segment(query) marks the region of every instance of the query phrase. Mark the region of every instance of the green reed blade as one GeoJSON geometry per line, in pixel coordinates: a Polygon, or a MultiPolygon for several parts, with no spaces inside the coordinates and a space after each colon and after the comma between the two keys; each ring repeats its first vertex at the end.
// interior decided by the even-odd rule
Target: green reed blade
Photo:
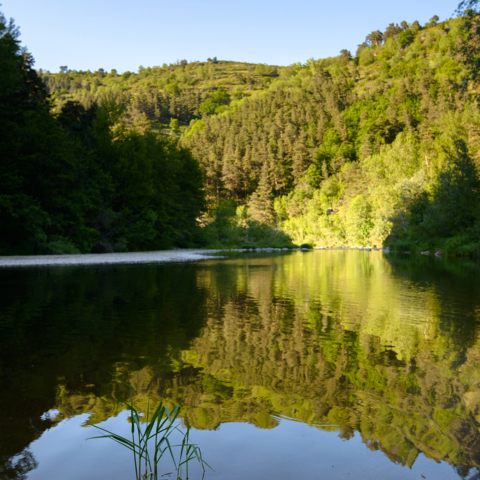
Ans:
{"type": "Polygon", "coordinates": [[[89,439],[109,438],[124,446],[135,453],[137,453],[136,448],[137,450],[137,446],[128,440],[123,437],[113,434],[109,434],[111,435],[106,435],[94,437],[90,437],[89,439]]]}
{"type": "Polygon", "coordinates": [[[203,460],[200,448],[195,444],[190,443],[190,425],[185,434],[178,426],[174,424],[180,412],[180,406],[177,406],[171,411],[161,402],[150,418],[150,398],[147,404],[146,425],[143,431],[138,410],[133,406],[133,390],[131,386],[120,378],[112,374],[113,377],[128,387],[130,395],[130,403],[123,402],[130,412],[132,441],[95,425],[94,427],[108,434],[91,438],[109,438],[132,451],[134,455],[135,471],[137,480],[158,480],[158,463],[168,449],[177,472],[177,479],[182,477],[182,465],[186,465],[188,478],[188,463],[195,458],[200,463],[205,474],[204,465],[213,470],[211,466],[203,460]],[[169,439],[170,435],[176,431],[182,436],[181,444],[172,445],[169,439]],[[155,437],[153,461],[153,470],[148,441],[155,437]],[[180,448],[178,463],[172,448],[180,448]],[[143,469],[142,467],[143,459],[145,460],[143,469]]]}
{"type": "Polygon", "coordinates": [[[175,466],[176,469],[177,467],[177,466],[173,453],[170,443],[168,439],[169,438],[165,438],[165,440],[167,444],[172,460],[175,466]]]}

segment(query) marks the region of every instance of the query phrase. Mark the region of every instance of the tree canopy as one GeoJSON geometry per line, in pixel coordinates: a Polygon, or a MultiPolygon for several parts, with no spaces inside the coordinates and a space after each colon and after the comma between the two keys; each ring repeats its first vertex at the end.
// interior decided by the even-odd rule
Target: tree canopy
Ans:
{"type": "Polygon", "coordinates": [[[100,107],[95,101],[87,108],[75,101],[67,101],[54,114],[51,98],[44,83],[33,68],[33,57],[20,46],[18,29],[2,15],[0,19],[0,146],[2,153],[0,168],[0,249],[5,252],[38,253],[65,253],[124,250],[164,247],[191,242],[197,219],[204,206],[203,179],[197,162],[186,149],[149,128],[148,122],[138,122],[129,127],[124,109],[113,100],[107,98],[100,107]]]}

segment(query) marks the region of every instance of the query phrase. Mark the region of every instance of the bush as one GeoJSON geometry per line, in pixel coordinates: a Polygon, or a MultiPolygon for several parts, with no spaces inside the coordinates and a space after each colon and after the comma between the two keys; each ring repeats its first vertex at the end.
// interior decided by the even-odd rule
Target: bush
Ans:
{"type": "Polygon", "coordinates": [[[81,254],[78,248],[68,239],[64,237],[55,237],[47,243],[40,244],[39,249],[39,254],[50,255],[78,254],[81,254]]]}
{"type": "Polygon", "coordinates": [[[473,256],[479,256],[480,252],[480,243],[475,241],[468,235],[460,235],[449,238],[443,243],[442,248],[443,253],[450,255],[473,256]]]}
{"type": "Polygon", "coordinates": [[[406,31],[401,32],[398,36],[398,41],[402,47],[405,47],[409,45],[413,42],[415,38],[413,32],[409,29],[404,30],[406,31]]]}

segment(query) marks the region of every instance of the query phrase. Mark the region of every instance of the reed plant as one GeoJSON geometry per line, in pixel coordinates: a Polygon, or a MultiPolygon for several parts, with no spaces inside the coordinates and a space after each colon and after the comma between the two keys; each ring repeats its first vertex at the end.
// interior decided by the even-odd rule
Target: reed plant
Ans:
{"type": "Polygon", "coordinates": [[[95,437],[91,439],[109,438],[133,452],[136,480],[158,480],[159,476],[158,469],[158,464],[165,454],[169,455],[174,464],[178,480],[183,478],[182,473],[185,467],[186,477],[188,480],[188,465],[191,460],[197,460],[200,464],[205,475],[205,466],[212,468],[203,460],[200,448],[196,444],[190,443],[190,425],[184,433],[175,423],[181,409],[178,405],[171,411],[161,402],[149,419],[150,401],[148,402],[145,427],[142,427],[141,416],[133,403],[133,392],[131,386],[119,378],[113,376],[128,387],[130,394],[130,403],[124,402],[130,411],[131,419],[131,440],[97,426],[93,426],[107,434],[95,437]],[[181,443],[172,444],[170,437],[175,432],[180,433],[181,443]],[[173,450],[178,451],[177,458],[173,450]]]}

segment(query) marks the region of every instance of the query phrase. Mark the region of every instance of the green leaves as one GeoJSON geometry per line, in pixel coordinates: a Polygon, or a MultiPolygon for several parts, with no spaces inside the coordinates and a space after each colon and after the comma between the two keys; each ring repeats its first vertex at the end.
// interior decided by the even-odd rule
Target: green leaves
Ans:
{"type": "Polygon", "coordinates": [[[117,376],[111,375],[116,379],[128,387],[130,394],[130,403],[124,402],[130,412],[132,441],[95,425],[92,426],[108,434],[90,438],[94,439],[111,439],[133,452],[136,475],[136,480],[147,479],[158,480],[158,464],[167,450],[177,470],[177,480],[182,478],[182,466],[187,464],[192,460],[196,459],[205,471],[205,465],[211,468],[203,459],[200,450],[197,445],[190,443],[190,427],[187,427],[187,432],[183,433],[175,423],[180,412],[180,407],[176,406],[171,412],[161,401],[149,421],[150,402],[148,402],[147,411],[146,428],[142,427],[139,413],[133,404],[133,394],[132,387],[117,376]],[[169,437],[174,433],[178,433],[182,438],[181,444],[171,445],[169,437]],[[175,447],[181,449],[177,458],[174,453],[175,447]],[[151,440],[153,440],[153,456],[151,452],[151,440]]]}

